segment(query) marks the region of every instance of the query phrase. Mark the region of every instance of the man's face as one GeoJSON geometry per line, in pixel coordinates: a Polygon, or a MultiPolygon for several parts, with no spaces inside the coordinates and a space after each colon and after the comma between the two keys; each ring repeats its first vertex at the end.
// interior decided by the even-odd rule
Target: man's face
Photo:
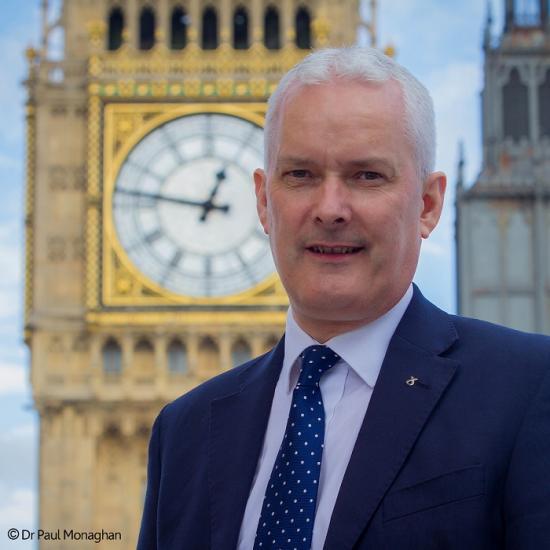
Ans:
{"type": "MultiPolygon", "coordinates": [[[[329,83],[301,87],[289,95],[284,105],[280,125],[275,131],[270,172],[255,171],[255,180],[260,220],[270,240],[275,263],[290,300],[296,320],[307,330],[306,326],[334,325],[359,325],[377,318],[393,306],[406,291],[415,271],[422,237],[427,237],[439,219],[446,179],[442,173],[434,173],[424,182],[420,181],[413,147],[405,135],[402,93],[396,82],[366,84],[348,80],[338,80],[329,83]]],[[[324,336],[335,334],[330,328],[324,336]]]]}

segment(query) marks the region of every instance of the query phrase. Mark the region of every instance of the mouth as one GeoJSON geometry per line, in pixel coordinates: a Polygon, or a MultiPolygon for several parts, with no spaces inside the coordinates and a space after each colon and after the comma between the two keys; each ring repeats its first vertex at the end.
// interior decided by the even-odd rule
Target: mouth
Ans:
{"type": "Polygon", "coordinates": [[[341,245],[336,246],[316,245],[306,247],[307,250],[316,254],[328,255],[332,256],[351,255],[356,254],[362,251],[364,247],[341,245]]]}

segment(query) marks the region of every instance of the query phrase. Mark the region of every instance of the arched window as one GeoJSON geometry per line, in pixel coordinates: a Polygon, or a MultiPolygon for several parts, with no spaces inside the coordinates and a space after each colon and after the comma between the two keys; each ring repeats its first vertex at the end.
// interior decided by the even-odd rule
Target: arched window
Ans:
{"type": "Polygon", "coordinates": [[[109,338],[102,348],[102,363],[104,372],[115,374],[119,374],[122,369],[122,354],[120,346],[115,339],[109,338]]]}
{"type": "Polygon", "coordinates": [[[539,26],[541,22],[541,6],[544,2],[540,0],[515,0],[514,11],[514,20],[517,25],[525,27],[539,26]]]}
{"type": "Polygon", "coordinates": [[[512,69],[508,83],[503,88],[503,123],[504,137],[510,137],[514,140],[529,136],[529,120],[528,97],[528,90],[526,85],[522,83],[518,69],[512,69]]]}
{"type": "Polygon", "coordinates": [[[139,49],[144,50],[149,50],[155,45],[155,15],[153,11],[150,7],[144,7],[141,12],[139,22],[139,49]]]}
{"type": "Polygon", "coordinates": [[[231,354],[232,360],[232,364],[234,367],[242,364],[251,359],[251,351],[249,346],[243,339],[239,339],[238,341],[233,344],[231,354]]]}
{"type": "Polygon", "coordinates": [[[118,7],[116,7],[111,10],[108,19],[107,49],[113,51],[121,47],[124,24],[124,18],[122,10],[118,7]]]}
{"type": "Polygon", "coordinates": [[[181,7],[177,7],[172,10],[171,21],[170,48],[175,50],[182,49],[187,45],[187,24],[188,22],[186,13],[181,7]]]}
{"type": "Polygon", "coordinates": [[[215,49],[218,47],[218,20],[216,10],[212,7],[208,7],[204,9],[202,17],[202,48],[206,50],[215,49]]]}
{"type": "Polygon", "coordinates": [[[547,70],[544,82],[539,86],[538,91],[539,115],[539,132],[541,137],[545,136],[550,138],[550,70],[547,70]]]}
{"type": "Polygon", "coordinates": [[[295,24],[296,32],[295,36],[296,42],[296,46],[301,49],[311,49],[311,18],[308,10],[304,7],[300,7],[296,13],[295,24]]]}
{"type": "Polygon", "coordinates": [[[233,20],[233,47],[236,49],[245,49],[249,48],[248,16],[248,14],[245,8],[241,6],[235,10],[233,20]]]}
{"type": "Polygon", "coordinates": [[[264,20],[264,44],[267,49],[280,49],[281,45],[280,36],[280,24],[279,13],[276,7],[270,6],[266,9],[264,20]]]}
{"type": "Polygon", "coordinates": [[[173,340],[168,347],[168,366],[169,372],[179,374],[184,373],[188,370],[187,359],[187,355],[185,346],[178,340],[173,340]]]}

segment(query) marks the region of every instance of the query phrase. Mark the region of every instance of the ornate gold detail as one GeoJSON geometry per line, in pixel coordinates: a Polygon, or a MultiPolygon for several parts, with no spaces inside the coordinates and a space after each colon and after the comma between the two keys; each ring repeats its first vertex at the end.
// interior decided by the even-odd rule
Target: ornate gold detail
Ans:
{"type": "Polygon", "coordinates": [[[330,24],[327,18],[322,16],[318,16],[312,23],[312,27],[314,38],[314,42],[317,47],[324,47],[328,45],[329,39],[330,28],[330,24]]]}
{"type": "Polygon", "coordinates": [[[184,87],[183,87],[185,95],[192,97],[199,97],[201,90],[201,81],[198,79],[189,79],[184,82],[184,87]]]}
{"type": "Polygon", "coordinates": [[[254,328],[271,326],[279,329],[284,326],[286,315],[286,308],[279,311],[224,311],[212,310],[190,311],[154,311],[114,312],[107,311],[101,312],[89,312],[86,316],[86,320],[92,327],[123,327],[142,326],[151,328],[162,326],[200,328],[206,329],[210,332],[220,327],[237,326],[254,328]]]}
{"type": "Polygon", "coordinates": [[[230,97],[233,95],[234,83],[232,79],[221,79],[216,82],[218,93],[218,95],[224,98],[230,97]]]}
{"type": "Polygon", "coordinates": [[[267,82],[265,78],[259,78],[257,79],[251,80],[250,85],[250,90],[252,95],[257,96],[268,95],[267,82]]]}
{"type": "MultiPolygon", "coordinates": [[[[143,88],[135,88],[135,83],[148,85],[152,82],[166,82],[168,88],[164,91],[174,95],[171,85],[184,81],[184,94],[190,97],[198,97],[200,93],[194,85],[188,90],[186,85],[189,80],[203,83],[202,93],[209,96],[218,95],[228,98],[226,85],[219,87],[215,83],[230,80],[236,84],[269,77],[270,82],[276,83],[282,75],[305,56],[309,51],[296,48],[295,44],[290,43],[280,50],[267,50],[261,41],[255,41],[248,50],[234,50],[229,43],[224,43],[216,50],[204,51],[192,40],[184,50],[172,51],[165,48],[157,48],[145,53],[132,50],[124,46],[115,52],[105,52],[92,58],[89,65],[89,71],[92,76],[100,79],[106,84],[118,80],[119,94],[126,97],[146,95],[143,88]]],[[[323,40],[327,30],[328,21],[319,19],[316,23],[319,40],[323,40]]],[[[294,31],[289,31],[289,43],[294,40],[294,31]]],[[[155,97],[160,96],[152,92],[155,97]]]]}
{"type": "Polygon", "coordinates": [[[246,84],[240,83],[242,84],[237,84],[235,87],[235,92],[237,96],[243,96],[249,93],[249,89],[247,84],[246,84]]]}
{"type": "Polygon", "coordinates": [[[95,48],[100,48],[103,44],[105,36],[106,30],[106,23],[101,20],[96,20],[88,23],[87,26],[88,34],[91,45],[95,48]]]}
{"type": "Polygon", "coordinates": [[[394,58],[396,54],[396,50],[393,44],[389,43],[384,49],[384,54],[388,56],[389,57],[394,58]]]}
{"type": "Polygon", "coordinates": [[[99,254],[100,223],[99,202],[100,191],[99,168],[101,159],[100,154],[101,101],[99,97],[92,93],[93,85],[91,83],[88,110],[88,159],[87,192],[88,206],[86,220],[86,252],[88,261],[86,263],[86,306],[90,309],[97,309],[99,292],[96,285],[100,279],[99,274],[99,263],[95,261],[89,261],[90,258],[98,258],[99,254]]]}
{"type": "Polygon", "coordinates": [[[96,83],[91,83],[88,88],[89,93],[91,96],[98,95],[101,89],[100,85],[96,83]]]}
{"type": "Polygon", "coordinates": [[[32,47],[28,47],[25,51],[25,55],[27,59],[30,64],[34,63],[38,56],[38,53],[36,49],[32,47]]]}
{"type": "Polygon", "coordinates": [[[165,81],[156,81],[158,82],[153,82],[151,85],[151,95],[156,98],[159,98],[166,97],[167,93],[167,82],[165,81]]]}
{"type": "Polygon", "coordinates": [[[216,91],[216,87],[215,84],[212,84],[208,83],[203,85],[203,91],[204,95],[209,96],[210,96],[214,95],[216,91]]]}
{"type": "Polygon", "coordinates": [[[112,284],[112,288],[108,289],[112,295],[124,298],[155,297],[160,297],[160,294],[146,287],[137,279],[133,275],[120,260],[115,252],[111,252],[112,257],[111,260],[113,268],[113,277],[105,282],[112,284]]]}
{"type": "Polygon", "coordinates": [[[128,80],[124,81],[119,81],[118,86],[119,94],[124,97],[131,97],[135,95],[136,89],[135,82],[132,80],[128,80]]]}
{"type": "MultiPolygon", "coordinates": [[[[89,283],[93,285],[94,279],[101,272],[103,277],[95,279],[95,289],[88,288],[89,303],[100,304],[93,297],[98,297],[101,289],[102,297],[101,303],[107,306],[120,306],[199,305],[279,306],[284,309],[288,303],[286,295],[275,274],[249,290],[235,295],[215,298],[196,298],[178,295],[161,287],[141,274],[129,259],[117,239],[112,218],[112,195],[117,174],[124,160],[135,145],[154,128],[177,117],[203,112],[220,112],[244,118],[258,125],[263,125],[266,103],[225,104],[127,103],[111,103],[104,107],[104,131],[103,160],[89,158],[89,166],[103,166],[101,201],[96,204],[93,199],[97,185],[98,175],[89,171],[88,208],[88,237],[87,260],[89,283]],[[98,207],[100,203],[103,211],[103,235],[101,239],[101,254],[97,239],[98,207]]],[[[221,89],[227,91],[235,85],[231,80],[211,84],[213,94],[221,89]]],[[[99,126],[90,122],[90,144],[95,138],[95,132],[99,126]]],[[[254,84],[265,90],[267,82],[259,78],[254,84]]],[[[90,110],[97,117],[98,112],[91,103],[90,110]]],[[[93,154],[99,155],[99,148],[92,146],[93,154]]],[[[196,85],[200,83],[189,81],[183,84],[196,85]]]]}
{"type": "Polygon", "coordinates": [[[147,96],[149,93],[149,86],[146,84],[139,84],[137,87],[137,95],[140,96],[147,96]]]}
{"type": "Polygon", "coordinates": [[[114,151],[117,152],[123,143],[125,143],[129,137],[135,131],[143,124],[144,118],[142,113],[125,113],[116,118],[114,132],[115,138],[114,145],[114,151]]]}
{"type": "Polygon", "coordinates": [[[26,110],[26,137],[27,141],[26,156],[26,185],[25,208],[25,287],[24,310],[26,332],[24,338],[28,341],[30,334],[29,328],[30,316],[33,305],[33,283],[34,261],[33,249],[34,233],[34,206],[36,178],[36,143],[35,139],[36,133],[36,122],[34,105],[27,103],[26,110]]]}

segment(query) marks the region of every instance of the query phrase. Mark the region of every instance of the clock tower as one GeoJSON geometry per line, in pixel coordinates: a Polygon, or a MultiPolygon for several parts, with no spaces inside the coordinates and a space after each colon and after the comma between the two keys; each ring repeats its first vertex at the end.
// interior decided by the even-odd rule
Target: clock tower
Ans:
{"type": "Polygon", "coordinates": [[[463,159],[460,164],[456,203],[458,309],[461,314],[480,318],[520,330],[550,334],[550,34],[549,4],[547,0],[505,0],[502,7],[505,15],[502,33],[495,39],[492,30],[492,17],[489,11],[484,37],[485,70],[482,97],[482,127],[483,159],[481,170],[473,185],[465,187],[462,175],[463,159]]]}
{"type": "MultiPolygon", "coordinates": [[[[43,0],[43,41],[40,49],[28,49],[26,243],[25,338],[31,352],[31,374],[34,402],[40,416],[39,529],[120,532],[122,541],[109,541],[109,548],[135,549],[144,495],[148,441],[151,424],[162,406],[205,380],[270,349],[281,338],[288,301],[275,271],[267,239],[256,217],[252,171],[263,164],[262,128],[267,99],[281,76],[313,47],[355,43],[357,27],[364,25],[374,37],[374,24],[360,20],[358,0],[284,0],[280,2],[217,0],[65,0],[54,17],[47,0],[43,0]],[[51,45],[62,42],[62,53],[54,58],[51,45]]],[[[60,540],[55,548],[75,549],[75,541],[60,540]]],[[[78,548],[96,548],[95,542],[79,540],[78,548]]]]}

